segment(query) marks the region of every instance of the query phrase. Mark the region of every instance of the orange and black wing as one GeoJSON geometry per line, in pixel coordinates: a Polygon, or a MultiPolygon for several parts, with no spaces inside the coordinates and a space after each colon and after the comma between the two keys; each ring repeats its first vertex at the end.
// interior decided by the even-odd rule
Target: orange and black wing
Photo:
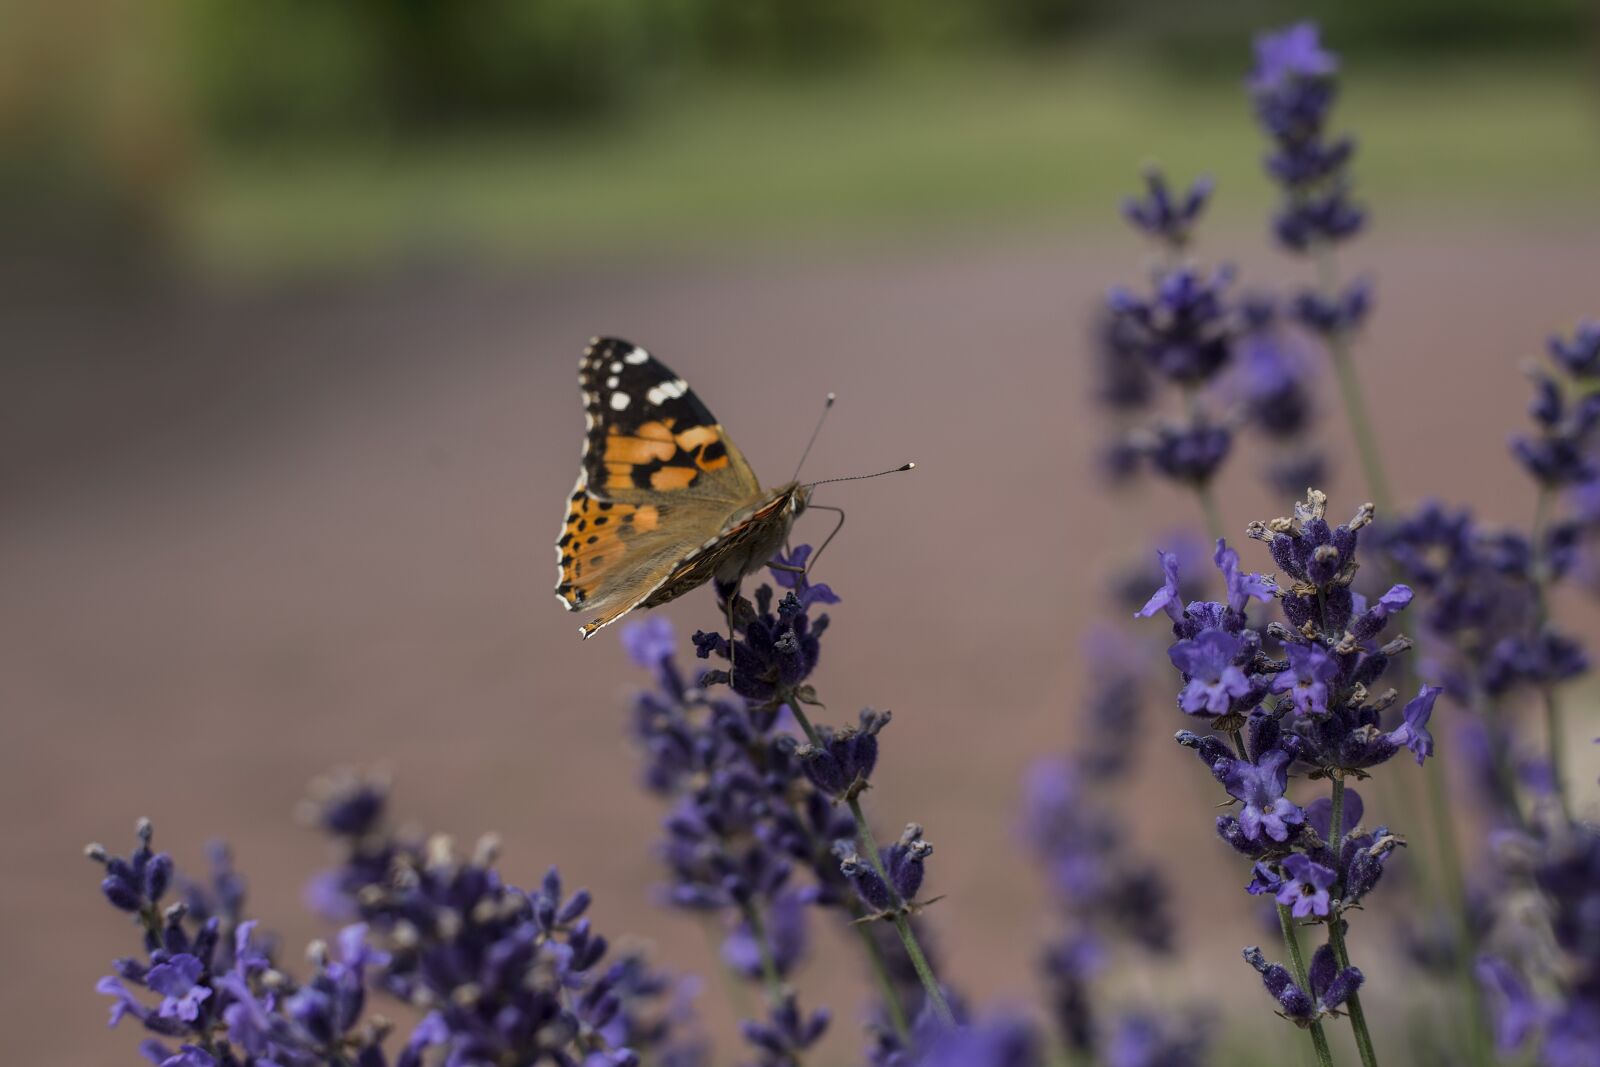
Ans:
{"type": "Polygon", "coordinates": [[[569,610],[592,610],[600,613],[585,630],[585,636],[646,600],[685,559],[712,543],[734,515],[760,498],[759,485],[747,463],[702,402],[675,373],[643,349],[618,339],[592,341],[579,366],[587,426],[582,467],[570,499],[557,547],[559,566],[557,596],[569,610]]]}

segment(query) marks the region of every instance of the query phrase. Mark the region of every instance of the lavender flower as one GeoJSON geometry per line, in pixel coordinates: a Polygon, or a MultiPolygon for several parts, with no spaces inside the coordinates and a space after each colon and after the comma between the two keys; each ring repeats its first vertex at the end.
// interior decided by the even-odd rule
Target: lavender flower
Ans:
{"type": "Polygon", "coordinates": [[[1600,835],[1594,828],[1557,817],[1532,833],[1503,840],[1500,852],[1505,875],[1511,882],[1537,891],[1531,903],[1524,902],[1519,916],[1525,925],[1503,939],[1502,954],[1480,958],[1476,971],[1493,1008],[1498,1043],[1503,1052],[1513,1052],[1531,1044],[1540,1067],[1576,1067],[1600,1058],[1600,908],[1600,835]]]}
{"type": "Polygon", "coordinates": [[[1553,359],[1574,379],[1587,380],[1600,376],[1600,320],[1587,320],[1577,325],[1571,339],[1556,335],[1548,339],[1548,349],[1553,359]]]}
{"type": "MultiPolygon", "coordinates": [[[[273,1062],[286,1067],[314,1067],[333,1062],[348,1062],[360,1067],[384,1067],[389,1062],[381,1046],[387,1026],[362,1018],[367,969],[383,960],[365,945],[366,928],[357,924],[340,934],[340,956],[331,959],[325,946],[314,945],[310,954],[318,972],[302,985],[277,968],[253,921],[234,922],[216,914],[200,917],[184,903],[160,904],[176,875],[170,856],[153,852],[151,824],[141,819],[136,849],[126,858],[109,855],[102,846],[91,845],[86,853],[106,869],[102,890],[113,907],[134,913],[143,931],[143,957],[116,959],[112,974],[102,978],[95,988],[113,999],[110,1026],[131,1017],[155,1036],[140,1044],[144,1056],[163,1067],[221,1067],[228,1064],[273,1062]]],[[[230,902],[242,909],[241,892],[230,902]]]]}
{"type": "Polygon", "coordinates": [[[1278,1003],[1284,1016],[1299,1025],[1305,1026],[1334,1014],[1354,995],[1364,981],[1362,972],[1355,967],[1339,968],[1333,948],[1323,944],[1314,952],[1308,974],[1307,988],[1302,988],[1283,965],[1267,962],[1259,948],[1251,947],[1244,950],[1244,959],[1262,975],[1263,984],[1278,1003]]]}
{"type": "Polygon", "coordinates": [[[1026,1023],[1015,1019],[1000,1018],[941,1032],[930,1032],[908,1063],[908,1067],[1042,1067],[1044,1060],[1037,1037],[1026,1023]]]}
{"type": "Polygon", "coordinates": [[[1330,137],[1326,126],[1337,95],[1337,59],[1322,47],[1319,31],[1313,23],[1303,22],[1280,31],[1260,34],[1255,41],[1256,64],[1248,83],[1259,123],[1273,143],[1265,167],[1284,192],[1284,203],[1273,224],[1279,242],[1292,251],[1303,252],[1315,245],[1340,241],[1358,233],[1365,219],[1364,212],[1349,200],[1346,170],[1355,145],[1349,136],[1330,137]]]}
{"type": "Polygon", "coordinates": [[[1327,917],[1330,912],[1330,890],[1334,884],[1337,872],[1314,861],[1304,854],[1293,853],[1284,858],[1282,866],[1288,877],[1276,889],[1277,903],[1290,907],[1294,918],[1305,918],[1310,916],[1327,917]]]}
{"type": "MultiPolygon", "coordinates": [[[[1099,1053],[1110,1063],[1130,1067],[1186,1064],[1185,1054],[1202,1055],[1205,1034],[1190,1026],[1182,1037],[1152,1024],[1152,1016],[1135,1009],[1108,1025],[1097,1015],[1096,980],[1117,940],[1161,956],[1173,948],[1173,924],[1168,905],[1169,890],[1159,871],[1135,855],[1112,807],[1097,802],[1091,788],[1113,782],[1131,769],[1127,742],[1138,699],[1138,658],[1126,644],[1102,635],[1091,643],[1089,661],[1095,667],[1096,687],[1083,712],[1083,739],[1069,757],[1038,761],[1028,774],[1023,812],[1023,833],[1045,875],[1065,925],[1048,943],[1042,965],[1057,1030],[1066,1047],[1084,1059],[1099,1053]]],[[[1160,611],[1161,601],[1177,599],[1176,556],[1161,557],[1174,588],[1148,607],[1160,611]]]]}
{"type": "Polygon", "coordinates": [[[1200,1017],[1136,1011],[1125,1014],[1117,1020],[1106,1048],[1104,1060],[1107,1067],[1200,1067],[1207,1062],[1207,1029],[1200,1017]]]}
{"type": "Polygon", "coordinates": [[[1224,268],[1206,276],[1187,268],[1178,268],[1157,277],[1154,294],[1146,299],[1118,286],[1109,293],[1106,303],[1121,328],[1150,369],[1173,384],[1196,386],[1210,381],[1227,365],[1232,349],[1232,330],[1225,293],[1232,280],[1232,271],[1224,268]]]}
{"type": "Polygon", "coordinates": [[[1197,179],[1180,197],[1174,197],[1163,174],[1158,169],[1150,168],[1144,174],[1147,190],[1143,198],[1130,197],[1124,200],[1122,207],[1124,217],[1133,225],[1174,250],[1180,250],[1188,243],[1191,230],[1204,208],[1214,188],[1214,183],[1208,178],[1197,179]]]}
{"type": "Polygon", "coordinates": [[[1308,716],[1322,716],[1328,713],[1329,684],[1336,681],[1340,673],[1339,665],[1321,645],[1291,645],[1286,648],[1289,669],[1276,675],[1271,688],[1274,693],[1289,693],[1295,713],[1308,716]]]}
{"type": "MultiPolygon", "coordinates": [[[[505,885],[494,866],[499,845],[491,836],[480,840],[471,857],[458,855],[446,838],[399,833],[388,828],[385,797],[355,836],[333,830],[334,818],[320,820],[339,844],[343,861],[333,874],[317,881],[326,891],[344,895],[370,929],[369,939],[381,953],[373,986],[390,995],[428,1010],[396,1061],[398,1067],[419,1063],[428,1049],[440,1049],[451,1062],[492,1061],[527,1064],[569,1056],[578,1061],[626,1066],[642,1055],[667,1055],[682,1063],[699,1063],[698,1041],[685,1035],[661,1002],[670,998],[675,984],[648,971],[637,957],[624,956],[607,963],[609,944],[586,917],[592,901],[586,890],[569,893],[553,867],[532,892],[505,885]]],[[[355,791],[372,795],[371,783],[356,783],[325,798],[324,811],[348,805],[355,791]]]]}
{"type": "MultiPolygon", "coordinates": [[[[832,591],[798,572],[812,556],[808,545],[774,562],[774,583],[787,591],[774,611],[774,588],[764,585],[733,604],[734,641],[714,632],[693,635],[698,656],[731,659],[731,670],[711,670],[689,685],[676,664],[669,632],[659,623],[623,629],[631,657],[654,670],[657,685],[636,700],[635,734],[648,756],[645,784],[671,802],[662,854],[673,880],[668,897],[676,905],[718,916],[729,932],[723,955],[746,977],[763,980],[772,1010],[778,1010],[785,980],[805,955],[808,906],[838,908],[849,920],[885,919],[905,942],[918,940],[911,924],[932,847],[915,824],[885,850],[871,848],[858,802],[878,762],[879,736],[892,716],[868,709],[849,727],[812,726],[802,707],[818,703],[808,679],[818,663],[827,616],[811,617],[815,606],[840,602],[832,591]],[[734,691],[728,696],[712,695],[725,683],[734,691]],[[789,732],[799,725],[804,742],[789,732]]],[[[747,1025],[747,1035],[779,1063],[803,1049],[806,1030],[780,1025],[777,1017],[747,1025]]],[[[880,1037],[885,1048],[903,1050],[907,1016],[901,1004],[919,1002],[896,982],[894,996],[878,1007],[889,1031],[880,1037]]],[[[886,944],[867,926],[855,926],[881,974],[891,972],[886,944]]],[[[725,608],[732,590],[718,589],[725,608]]]]}
{"type": "Polygon", "coordinates": [[[740,1025],[745,1040],[756,1050],[755,1067],[797,1067],[802,1054],[819,1040],[827,1030],[830,1018],[825,1009],[807,1015],[802,1013],[791,995],[773,1004],[768,1020],[760,1022],[746,1021],[740,1025]]]}
{"type": "Polygon", "coordinates": [[[1320,1021],[1349,1002],[1359,1045],[1371,1047],[1357,992],[1362,972],[1346,964],[1343,914],[1374,890],[1399,839],[1382,827],[1369,834],[1359,828],[1361,800],[1343,784],[1409,748],[1420,762],[1433,751],[1427,724],[1440,689],[1427,686],[1408,704],[1400,726],[1385,732],[1380,715],[1395,699],[1392,691],[1371,696],[1394,657],[1411,646],[1404,637],[1378,643],[1386,627],[1413,599],[1410,588],[1398,584],[1370,603],[1352,590],[1361,530],[1372,522],[1372,506],[1366,504],[1349,523],[1333,526],[1326,519],[1326,495],[1313,489],[1290,517],[1249,524],[1249,534],[1266,543],[1282,576],[1276,583],[1243,572],[1236,555],[1219,542],[1215,559],[1229,594],[1226,602],[1191,602],[1179,611],[1174,594],[1180,576],[1172,569],[1141,615],[1167,611],[1175,640],[1169,654],[1185,678],[1179,701],[1183,709],[1214,699],[1226,666],[1237,673],[1224,692],[1226,713],[1211,722],[1232,740],[1180,730],[1178,743],[1192,749],[1240,807],[1238,813],[1217,818],[1217,833],[1234,850],[1254,862],[1248,893],[1275,897],[1284,929],[1295,919],[1321,921],[1328,931],[1328,943],[1317,950],[1308,975],[1300,980],[1253,947],[1244,953],[1287,1018],[1312,1029],[1313,1042],[1326,1052],[1320,1021]],[[1286,795],[1293,765],[1334,781],[1332,795],[1303,810],[1286,795]],[[1276,598],[1287,622],[1253,627],[1245,611],[1251,597],[1276,598]],[[1275,660],[1265,650],[1282,646],[1285,659],[1275,660]]]}
{"type": "Polygon", "coordinates": [[[1155,469],[1171,480],[1188,486],[1203,487],[1209,483],[1229,454],[1232,444],[1232,432],[1227,426],[1208,421],[1203,416],[1185,424],[1157,424],[1143,444],[1143,455],[1155,469]]]}
{"type": "Polygon", "coordinates": [[[1254,294],[1243,300],[1238,311],[1242,322],[1237,345],[1236,387],[1248,409],[1253,423],[1270,438],[1279,442],[1292,440],[1307,432],[1314,404],[1310,370],[1302,354],[1279,325],[1277,311],[1271,299],[1260,294],[1254,294]]]}
{"type": "Polygon", "coordinates": [[[1169,651],[1169,659],[1185,676],[1185,685],[1179,696],[1179,706],[1188,714],[1223,715],[1229,713],[1235,700],[1251,695],[1251,685],[1238,661],[1248,658],[1252,651],[1239,636],[1217,629],[1206,629],[1195,637],[1176,642],[1169,651]]]}
{"type": "Polygon", "coordinates": [[[1230,760],[1223,773],[1223,780],[1229,794],[1243,805],[1238,818],[1245,840],[1256,841],[1264,835],[1280,843],[1289,839],[1289,827],[1303,822],[1303,811],[1283,795],[1287,784],[1288,753],[1278,750],[1265,752],[1258,764],[1243,760],[1230,760]]]}

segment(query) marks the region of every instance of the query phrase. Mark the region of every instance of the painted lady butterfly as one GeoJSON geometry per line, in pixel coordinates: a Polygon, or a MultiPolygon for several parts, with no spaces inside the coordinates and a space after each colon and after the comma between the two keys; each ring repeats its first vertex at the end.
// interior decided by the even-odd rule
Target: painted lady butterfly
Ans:
{"type": "Polygon", "coordinates": [[[643,349],[621,339],[592,340],[580,362],[579,378],[588,422],[581,467],[556,548],[559,568],[556,596],[569,609],[597,612],[580,630],[584,639],[636,608],[655,608],[713,579],[729,585],[762,568],[782,546],[796,517],[808,507],[811,486],[793,482],[765,492],[739,450],[684,380],[643,349]]]}

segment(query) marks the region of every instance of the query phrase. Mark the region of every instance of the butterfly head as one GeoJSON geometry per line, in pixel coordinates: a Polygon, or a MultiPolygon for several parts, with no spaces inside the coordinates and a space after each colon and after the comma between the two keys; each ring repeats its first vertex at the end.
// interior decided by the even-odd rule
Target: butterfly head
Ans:
{"type": "Polygon", "coordinates": [[[795,482],[791,482],[779,489],[776,494],[781,496],[784,502],[783,507],[785,513],[791,520],[803,514],[809,505],[812,489],[811,485],[795,482]]]}

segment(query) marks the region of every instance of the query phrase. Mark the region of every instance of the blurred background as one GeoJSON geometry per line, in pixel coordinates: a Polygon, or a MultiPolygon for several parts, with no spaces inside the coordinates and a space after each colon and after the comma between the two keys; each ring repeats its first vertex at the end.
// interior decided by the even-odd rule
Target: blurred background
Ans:
{"type": "MultiPolygon", "coordinates": [[[[786,478],[826,390],[841,401],[807,468],[817,478],[918,461],[916,473],[827,491],[852,516],[822,575],[842,594],[818,687],[836,720],[869,703],[896,711],[870,808],[887,831],[915,818],[937,847],[929,889],[949,896],[929,917],[951,981],[978,1002],[1028,1006],[1048,909],[1015,838],[1019,778],[1032,756],[1068,747],[1085,688],[1079,641],[1110,608],[1105,590],[1162,535],[1200,523],[1189,500],[1163,489],[1113,498],[1094,475],[1101,433],[1085,383],[1091,312],[1108,284],[1140,280],[1147,254],[1115,212],[1146,162],[1220,183],[1199,253],[1268,284],[1304,269],[1270,250],[1261,147],[1242,88],[1253,29],[1314,15],[1346,62],[1341,124],[1359,136],[1358,185],[1375,223],[1347,260],[1377,283],[1378,313],[1359,354],[1403,499],[1438,496],[1525,524],[1533,495],[1503,450],[1527,395],[1518,365],[1600,302],[1600,23],[1587,0],[1364,0],[1308,4],[1069,0],[546,0],[5,3],[0,55],[0,479],[4,489],[0,776],[10,858],[0,869],[0,1011],[16,1063],[132,1062],[133,1035],[105,1033],[93,982],[133,934],[103,906],[79,846],[93,838],[121,847],[138,814],[191,866],[213,836],[232,840],[262,916],[293,944],[321,932],[296,901],[323,848],[290,814],[308,779],[332,766],[384,764],[396,771],[398,811],[465,838],[500,831],[510,876],[528,882],[552,862],[595,892],[604,929],[631,931],[681,971],[716,967],[696,925],[654,904],[656,807],[636,786],[625,711],[635,679],[610,634],[584,645],[551,597],[550,551],[583,429],[573,371],[587,337],[613,333],[646,345],[692,381],[769,483],[786,478]]],[[[1211,1001],[1247,1036],[1275,1021],[1236,947],[1261,938],[1237,890],[1244,873],[1204,832],[1214,799],[1155,707],[1139,794],[1120,803],[1148,848],[1169,860],[1188,918],[1178,963],[1111,979],[1164,1001],[1211,1001]]],[[[800,985],[837,1012],[830,1054],[850,1062],[860,982],[845,946],[825,940],[800,985]]],[[[1229,527],[1287,511],[1240,475],[1220,489],[1229,527]]],[[[1574,780],[1594,781],[1593,714],[1573,716],[1574,780]]],[[[684,633],[716,624],[708,592],[668,610],[684,633]]],[[[1347,459],[1329,487],[1342,517],[1363,492],[1347,459]]],[[[1350,455],[1336,410],[1325,421],[1335,455],[1350,455]]],[[[714,1029],[728,1022],[714,987],[701,999],[714,1029]]]]}

